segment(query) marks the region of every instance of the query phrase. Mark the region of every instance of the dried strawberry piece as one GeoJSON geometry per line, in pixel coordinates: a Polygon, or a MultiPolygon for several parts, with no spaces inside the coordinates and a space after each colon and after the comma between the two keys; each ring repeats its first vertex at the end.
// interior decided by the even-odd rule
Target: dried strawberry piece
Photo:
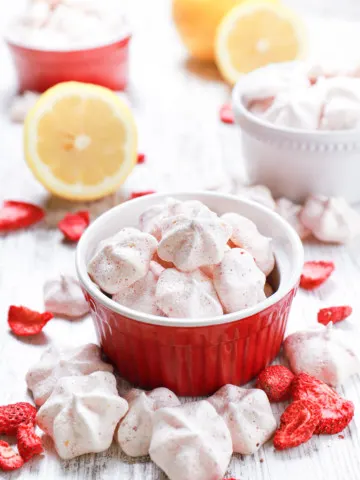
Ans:
{"type": "Polygon", "coordinates": [[[16,435],[19,425],[30,422],[34,423],[37,412],[36,408],[30,404],[26,402],[18,402],[20,403],[11,404],[4,406],[0,406],[0,435],[16,435]]]}
{"type": "Polygon", "coordinates": [[[305,262],[301,276],[300,281],[300,285],[302,288],[310,290],[318,287],[328,279],[334,270],[335,266],[333,262],[327,261],[308,261],[310,262],[305,262]]]}
{"type": "Polygon", "coordinates": [[[77,242],[81,237],[83,233],[90,223],[90,216],[89,211],[79,211],[73,214],[69,213],[58,223],[58,227],[63,234],[64,234],[65,238],[73,242],[77,242]]]}
{"type": "Polygon", "coordinates": [[[274,365],[266,368],[262,371],[258,377],[257,383],[256,387],[264,390],[268,397],[271,402],[280,402],[286,400],[290,397],[291,389],[291,384],[294,378],[294,374],[290,370],[284,366],[280,365],[274,365]]]}
{"type": "Polygon", "coordinates": [[[40,313],[29,309],[27,307],[19,306],[10,306],[8,314],[8,323],[10,328],[16,335],[21,336],[26,336],[35,335],[40,333],[49,320],[53,319],[53,314],[49,312],[40,313]]]}
{"type": "Polygon", "coordinates": [[[283,450],[289,448],[295,447],[308,441],[314,433],[318,424],[321,410],[319,406],[314,402],[310,400],[298,400],[290,404],[283,413],[280,419],[280,425],[274,436],[274,445],[277,450],[283,450]]]}
{"type": "Polygon", "coordinates": [[[44,210],[38,206],[29,203],[14,201],[5,201],[0,209],[0,232],[8,232],[28,227],[40,221],[44,218],[45,214],[44,210]]]}
{"type": "Polygon", "coordinates": [[[156,193],[154,190],[147,190],[149,191],[144,191],[132,192],[130,196],[130,199],[133,199],[144,196],[156,193]]]}
{"type": "Polygon", "coordinates": [[[342,321],[352,314],[352,306],[339,306],[337,307],[329,307],[320,309],[317,316],[318,322],[326,326],[331,322],[333,323],[337,323],[342,321]]]}
{"type": "Polygon", "coordinates": [[[318,434],[335,434],[341,432],[350,422],[354,415],[354,406],[352,402],[341,397],[331,388],[323,382],[305,373],[301,373],[295,377],[292,386],[292,396],[294,400],[310,400],[316,403],[321,408],[320,416],[320,420],[315,432],[318,434]]]}
{"type": "Polygon", "coordinates": [[[221,107],[220,112],[220,119],[223,123],[232,124],[235,122],[234,116],[232,108],[230,104],[225,104],[221,107]]]}
{"type": "Polygon", "coordinates": [[[35,428],[33,422],[26,423],[22,424],[18,427],[17,434],[17,444],[19,453],[25,462],[29,461],[34,455],[38,455],[42,453],[44,449],[43,448],[41,439],[35,432],[35,428]]]}
{"type": "Polygon", "coordinates": [[[144,153],[138,153],[137,159],[137,163],[140,164],[141,164],[145,163],[146,157],[144,153]]]}
{"type": "Polygon", "coordinates": [[[24,465],[24,461],[19,454],[14,451],[7,442],[0,440],[0,470],[6,471],[10,471],[15,470],[20,468],[24,465]]]}

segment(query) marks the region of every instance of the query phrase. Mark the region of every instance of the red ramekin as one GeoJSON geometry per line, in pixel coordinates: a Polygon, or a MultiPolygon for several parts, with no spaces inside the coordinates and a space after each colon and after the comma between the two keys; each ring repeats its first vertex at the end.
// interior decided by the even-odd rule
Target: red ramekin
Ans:
{"type": "Polygon", "coordinates": [[[261,205],[232,196],[209,192],[195,192],[170,195],[180,200],[199,200],[218,213],[237,212],[253,220],[263,234],[273,238],[273,246],[276,257],[279,287],[274,294],[259,305],[239,312],[206,319],[176,319],[159,317],[135,311],[120,305],[103,294],[91,280],[87,273],[87,264],[99,242],[126,226],[137,226],[138,217],[147,207],[163,201],[169,194],[154,194],[126,202],[110,210],[97,219],[84,233],[77,247],[76,264],[78,275],[90,307],[100,344],[104,352],[116,366],[121,376],[137,386],[148,389],[164,386],[181,395],[201,396],[211,394],[226,383],[240,385],[248,382],[273,360],[280,350],[291,305],[297,289],[304,259],[302,244],[297,234],[288,223],[275,213],[261,205]]]}
{"type": "Polygon", "coordinates": [[[14,43],[12,40],[6,39],[14,61],[18,78],[20,92],[29,91],[43,92],[58,83],[68,81],[76,81],[97,84],[117,91],[126,89],[128,78],[129,50],[130,34],[112,43],[91,48],[64,51],[50,50],[41,50],[14,43]]]}

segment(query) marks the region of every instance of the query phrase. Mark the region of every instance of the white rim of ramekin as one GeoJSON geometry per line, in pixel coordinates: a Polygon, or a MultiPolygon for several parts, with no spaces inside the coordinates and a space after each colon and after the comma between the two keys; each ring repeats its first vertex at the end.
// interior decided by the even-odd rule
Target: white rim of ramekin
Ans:
{"type": "MultiPolygon", "coordinates": [[[[167,327],[205,327],[230,323],[250,317],[259,313],[276,304],[293,290],[297,286],[304,263],[304,252],[301,240],[291,225],[276,213],[258,203],[246,200],[233,195],[204,191],[154,193],[152,196],[160,200],[170,196],[174,198],[178,198],[201,195],[206,195],[213,198],[234,200],[239,203],[250,205],[267,214],[270,221],[276,221],[282,227],[294,250],[294,267],[291,275],[272,296],[255,306],[241,311],[214,317],[194,319],[161,317],[136,311],[121,305],[109,298],[99,290],[89,277],[85,260],[85,254],[88,244],[88,239],[92,231],[97,229],[97,225],[107,217],[112,216],[114,211],[118,210],[120,215],[123,204],[114,207],[103,214],[88,227],[82,236],[77,246],[75,263],[79,280],[84,289],[100,303],[111,310],[123,316],[139,322],[167,327]]],[[[141,197],[130,201],[134,204],[144,203],[145,210],[146,197],[141,197]]]]}
{"type": "Polygon", "coordinates": [[[294,140],[300,140],[304,142],[319,141],[325,141],[333,143],[342,143],[348,141],[356,141],[359,137],[359,131],[355,130],[304,130],[292,127],[278,126],[266,121],[255,115],[247,109],[242,100],[243,94],[245,91],[245,87],[252,75],[256,75],[262,71],[266,72],[266,70],[276,68],[284,69],[293,67],[301,62],[296,61],[292,62],[285,62],[277,64],[272,64],[262,67],[242,76],[235,85],[232,91],[232,103],[236,119],[244,117],[249,124],[253,124],[262,129],[270,134],[274,135],[286,136],[287,138],[291,135],[294,140]]]}

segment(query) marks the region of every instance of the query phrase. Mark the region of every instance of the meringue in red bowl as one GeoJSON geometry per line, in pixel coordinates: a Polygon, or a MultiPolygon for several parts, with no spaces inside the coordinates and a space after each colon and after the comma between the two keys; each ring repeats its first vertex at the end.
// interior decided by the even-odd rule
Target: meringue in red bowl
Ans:
{"type": "Polygon", "coordinates": [[[126,202],[110,210],[97,219],[83,235],[77,247],[76,262],[78,276],[90,307],[99,341],[104,352],[115,365],[122,376],[132,383],[147,389],[165,386],[180,395],[204,395],[212,393],[225,384],[244,384],[257,375],[279,352],[292,302],[297,289],[303,265],[303,249],[300,239],[290,225],[275,213],[259,205],[233,196],[207,192],[171,194],[172,201],[184,205],[175,223],[166,219],[160,225],[163,233],[159,232],[156,225],[144,226],[144,212],[155,211],[168,200],[169,194],[154,194],[126,202]],[[256,255],[233,244],[242,233],[226,223],[229,213],[241,215],[255,224],[262,238],[270,238],[276,266],[269,275],[269,265],[263,263],[263,258],[255,267],[256,255]],[[113,237],[123,249],[124,236],[129,239],[131,245],[141,245],[141,253],[135,269],[126,264],[123,276],[114,268],[108,269],[109,259],[113,258],[113,237]],[[204,205],[205,213],[191,210],[191,215],[200,215],[198,231],[205,225],[212,230],[199,240],[210,247],[208,253],[192,247],[190,256],[183,246],[192,222],[187,222],[188,206],[200,202],[204,205]],[[245,291],[241,300],[229,296],[234,278],[232,264],[236,268],[253,269],[251,289],[245,291]],[[156,305],[151,307],[146,295],[127,307],[137,289],[126,290],[144,279],[147,295],[152,291],[152,282],[156,281],[156,305]],[[172,305],[167,286],[169,281],[175,282],[183,302],[172,305]],[[263,289],[265,281],[269,282],[274,292],[269,298],[259,290],[259,283],[263,289]],[[215,267],[207,264],[207,260],[219,262],[215,267]],[[240,254],[244,255],[244,263],[238,266],[240,254]],[[190,289],[189,302],[183,301],[190,289]],[[187,312],[187,316],[180,317],[182,312],[187,312]]]}

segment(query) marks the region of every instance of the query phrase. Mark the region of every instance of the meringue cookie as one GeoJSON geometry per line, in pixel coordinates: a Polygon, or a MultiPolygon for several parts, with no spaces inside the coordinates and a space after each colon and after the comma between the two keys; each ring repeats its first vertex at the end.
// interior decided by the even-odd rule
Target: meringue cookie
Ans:
{"type": "Polygon", "coordinates": [[[265,299],[264,287],[266,278],[262,271],[258,268],[251,254],[240,248],[235,248],[225,253],[224,258],[220,264],[215,267],[214,272],[214,286],[226,313],[230,313],[254,306],[265,299]]]}
{"type": "Polygon", "coordinates": [[[156,288],[156,301],[157,305],[167,316],[175,318],[203,318],[221,315],[223,314],[223,310],[215,290],[212,280],[199,270],[191,272],[180,272],[175,269],[166,269],[160,276],[156,288]]]}
{"type": "Polygon", "coordinates": [[[115,302],[138,311],[155,315],[163,315],[162,311],[157,307],[156,302],[155,294],[157,282],[160,275],[164,269],[161,265],[152,261],[150,263],[150,268],[148,272],[145,276],[128,287],[121,290],[112,297],[115,302]]]}
{"type": "Polygon", "coordinates": [[[300,331],[288,336],[285,340],[284,345],[284,351],[286,356],[289,361],[291,370],[296,374],[303,372],[313,376],[330,385],[335,386],[343,382],[349,377],[360,372],[360,359],[354,348],[352,334],[333,328],[332,323],[327,326],[319,325],[316,329],[300,331]]]}
{"type": "Polygon", "coordinates": [[[51,395],[44,405],[39,410],[36,419],[38,426],[46,433],[53,438],[58,455],[64,459],[70,459],[88,453],[97,453],[108,449],[112,442],[115,429],[118,423],[128,410],[128,402],[118,395],[116,385],[116,379],[113,374],[106,372],[97,372],[88,376],[80,377],[73,376],[61,378],[58,382],[51,395]]]}
{"type": "Polygon", "coordinates": [[[82,346],[73,348],[59,349],[53,345],[47,350],[43,354],[40,359],[28,372],[26,376],[27,386],[32,392],[36,405],[40,406],[44,404],[51,394],[58,380],[66,376],[81,376],[90,374],[99,371],[112,372],[114,367],[102,361],[100,348],[94,344],[87,344],[82,346]]]}
{"type": "Polygon", "coordinates": [[[300,219],[303,225],[310,230],[317,239],[324,242],[346,243],[353,239],[360,234],[360,215],[348,205],[344,199],[339,197],[327,197],[318,195],[316,196],[310,196],[307,200],[300,215],[300,219]]]}
{"type": "Polygon", "coordinates": [[[228,427],[231,434],[234,452],[244,454],[253,454],[266,442],[271,438],[276,429],[277,424],[268,399],[264,391],[257,389],[248,389],[242,388],[232,385],[225,385],[207,400],[216,410],[223,419],[228,427]]]}
{"type": "Polygon", "coordinates": [[[114,294],[122,289],[131,285],[146,275],[149,270],[150,261],[156,250],[157,242],[155,238],[151,235],[140,231],[134,228],[122,228],[117,234],[110,238],[101,242],[97,251],[89,263],[88,267],[88,271],[94,282],[98,284],[105,293],[114,294]]]}
{"type": "Polygon", "coordinates": [[[165,199],[164,203],[151,206],[142,213],[139,218],[139,227],[141,231],[148,233],[154,236],[157,240],[161,240],[161,233],[160,222],[164,219],[174,215],[174,208],[181,203],[177,200],[171,197],[165,199]]]}
{"type": "Polygon", "coordinates": [[[44,299],[45,309],[54,314],[77,318],[83,316],[89,312],[89,306],[85,298],[78,281],[74,277],[67,275],[60,275],[59,279],[48,280],[44,285],[44,299]]]}
{"type": "Polygon", "coordinates": [[[225,473],[232,455],[232,445],[230,433],[224,421],[216,412],[213,406],[208,401],[200,401],[171,408],[163,408],[155,412],[153,423],[153,434],[150,446],[150,457],[168,476],[170,480],[199,480],[222,479],[225,473]]]}
{"type": "Polygon", "coordinates": [[[155,411],[161,408],[179,406],[180,402],[176,395],[166,388],[157,388],[148,392],[135,389],[131,390],[125,397],[129,404],[129,411],[121,422],[117,434],[117,439],[123,451],[128,455],[134,457],[148,455],[152,433],[152,424],[155,411]]]}
{"type": "Polygon", "coordinates": [[[318,128],[325,96],[325,89],[320,85],[316,84],[315,86],[309,88],[297,90],[292,92],[282,92],[275,98],[270,108],[265,111],[261,118],[275,125],[307,130],[314,130],[318,128]]]}
{"type": "Polygon", "coordinates": [[[25,91],[24,93],[16,96],[13,100],[10,106],[9,112],[10,120],[15,123],[23,123],[26,117],[28,112],[35,104],[39,98],[39,94],[31,91],[25,91]]]}
{"type": "Polygon", "coordinates": [[[269,188],[263,185],[256,185],[254,186],[247,187],[240,189],[237,193],[238,195],[245,198],[256,202],[262,205],[271,209],[271,210],[275,210],[276,204],[271,192],[269,188]]]}
{"type": "Polygon", "coordinates": [[[273,269],[275,264],[275,260],[271,244],[271,239],[262,235],[258,230],[256,226],[252,221],[245,217],[235,213],[225,213],[221,218],[232,227],[232,231],[231,240],[235,246],[242,248],[251,254],[260,270],[267,276],[270,274],[273,269]]]}
{"type": "Polygon", "coordinates": [[[166,261],[171,262],[181,271],[191,271],[203,266],[220,262],[223,258],[225,247],[231,235],[232,231],[231,227],[224,221],[218,218],[215,214],[211,216],[203,215],[201,211],[195,217],[182,214],[164,219],[161,223],[162,238],[159,243],[158,250],[158,254],[160,258],[166,261]]]}
{"type": "Polygon", "coordinates": [[[302,240],[308,237],[312,232],[302,223],[300,218],[300,214],[302,210],[302,206],[295,204],[286,198],[282,197],[276,201],[276,212],[286,220],[295,230],[299,236],[302,240]]]}

